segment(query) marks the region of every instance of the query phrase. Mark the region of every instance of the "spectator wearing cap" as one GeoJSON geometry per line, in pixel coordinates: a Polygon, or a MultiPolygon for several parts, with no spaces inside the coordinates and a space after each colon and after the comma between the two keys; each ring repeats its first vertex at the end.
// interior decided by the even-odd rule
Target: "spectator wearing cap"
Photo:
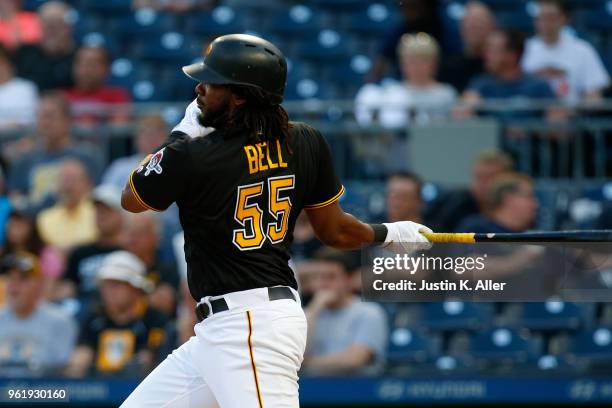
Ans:
{"type": "Polygon", "coordinates": [[[553,89],[557,97],[571,104],[601,99],[604,91],[610,84],[610,78],[597,52],[591,44],[567,32],[564,28],[568,21],[569,11],[564,0],[538,0],[538,6],[539,10],[535,21],[536,35],[528,40],[522,62],[522,67],[525,72],[536,75],[547,80],[553,89]]]}
{"type": "Polygon", "coordinates": [[[97,290],[96,283],[96,275],[106,256],[110,253],[121,250],[123,242],[124,214],[120,204],[121,190],[111,185],[102,185],[95,188],[92,193],[92,199],[95,211],[95,221],[97,236],[96,241],[76,247],[70,254],[64,279],[57,292],[57,298],[77,297],[84,311],[97,290]]]}
{"type": "Polygon", "coordinates": [[[110,57],[107,50],[102,47],[83,46],[77,50],[73,66],[73,71],[74,86],[64,91],[70,103],[75,122],[80,125],[95,125],[107,122],[115,124],[125,124],[129,119],[130,115],[129,106],[125,106],[131,102],[130,94],[123,88],[115,86],[106,85],[106,81],[109,74],[110,57]]]}
{"type": "Polygon", "coordinates": [[[2,0],[0,3],[0,43],[10,49],[14,49],[23,44],[34,44],[40,41],[42,33],[40,21],[36,13],[21,10],[21,0],[2,0]]]}
{"type": "Polygon", "coordinates": [[[41,98],[37,115],[37,125],[36,136],[33,141],[35,148],[14,158],[8,172],[8,187],[11,198],[15,201],[25,201],[32,207],[37,209],[47,206],[52,203],[56,193],[60,163],[67,159],[76,159],[86,166],[89,176],[96,183],[100,176],[102,165],[100,158],[85,148],[76,144],[71,140],[70,133],[72,124],[69,104],[64,96],[57,92],[46,92],[41,98]]]}
{"type": "Polygon", "coordinates": [[[65,3],[58,1],[47,1],[39,7],[38,12],[42,27],[42,37],[39,44],[24,44],[15,51],[14,58],[18,76],[33,81],[41,91],[68,88],[72,86],[72,68],[75,51],[75,43],[73,39],[73,28],[71,20],[71,10],[65,3]]]}
{"type": "Polygon", "coordinates": [[[14,66],[11,57],[6,49],[0,44],[0,129],[4,129],[34,125],[38,103],[38,92],[35,84],[30,81],[15,76],[14,66]]]}
{"type": "Polygon", "coordinates": [[[153,289],[153,284],[146,277],[146,266],[134,255],[125,251],[119,251],[108,254],[96,275],[101,297],[101,308],[90,313],[81,329],[79,341],[66,374],[73,377],[82,377],[91,373],[102,375],[120,375],[133,376],[146,374],[152,367],[158,348],[164,339],[164,328],[167,322],[163,313],[148,305],[147,296],[153,289]]]}
{"type": "Polygon", "coordinates": [[[352,292],[352,266],[345,253],[325,249],[314,257],[318,264],[314,285],[315,294],[305,311],[308,323],[308,342],[303,365],[305,372],[315,374],[373,374],[380,371],[384,362],[388,331],[385,313],[379,305],[360,301],[352,292]]]}
{"type": "Polygon", "coordinates": [[[57,202],[54,206],[41,211],[37,218],[37,224],[44,242],[57,248],[67,253],[76,246],[92,242],[96,239],[95,210],[90,196],[92,184],[82,163],[75,160],[66,160],[61,165],[58,173],[57,202]]]}
{"type": "Polygon", "coordinates": [[[51,246],[47,245],[43,242],[37,227],[34,217],[22,209],[16,208],[12,208],[6,226],[6,244],[2,253],[4,254],[20,252],[27,252],[33,254],[38,258],[41,271],[45,281],[45,295],[49,296],[56,280],[63,274],[65,266],[65,260],[63,254],[59,251],[51,246]]]}
{"type": "Polygon", "coordinates": [[[460,26],[460,33],[463,46],[462,53],[454,55],[446,55],[441,59],[441,63],[439,77],[441,82],[446,82],[455,88],[460,92],[463,92],[471,79],[484,72],[484,57],[487,39],[496,26],[496,22],[495,17],[489,7],[480,1],[469,1],[465,6],[460,26]]]}
{"type": "Polygon", "coordinates": [[[137,151],[134,155],[117,159],[109,165],[102,178],[102,183],[107,184],[112,184],[121,190],[125,185],[126,181],[131,173],[147,155],[153,152],[166,141],[169,133],[169,128],[162,116],[157,113],[145,114],[139,118],[134,139],[134,144],[137,151]]]}
{"type": "Polygon", "coordinates": [[[18,377],[30,377],[57,374],[68,361],[74,348],[77,332],[76,323],[56,306],[43,301],[43,278],[38,259],[33,255],[22,251],[2,258],[2,269],[7,278],[7,305],[0,309],[0,376],[13,378],[18,377]]]}
{"type": "Polygon", "coordinates": [[[180,278],[175,263],[166,262],[161,259],[160,254],[161,232],[161,224],[156,215],[150,212],[135,214],[127,214],[126,223],[126,249],[137,256],[146,266],[148,279],[155,283],[155,288],[150,297],[151,304],[169,316],[176,315],[177,298],[180,284],[180,278]]]}
{"type": "Polygon", "coordinates": [[[389,83],[382,86],[367,83],[358,93],[355,100],[357,120],[360,124],[369,125],[377,115],[381,125],[387,128],[404,128],[412,122],[428,122],[432,119],[445,117],[456,102],[457,94],[452,86],[440,83],[435,79],[440,55],[440,48],[435,39],[426,33],[408,34],[401,37],[397,50],[403,79],[401,83],[389,83]]]}

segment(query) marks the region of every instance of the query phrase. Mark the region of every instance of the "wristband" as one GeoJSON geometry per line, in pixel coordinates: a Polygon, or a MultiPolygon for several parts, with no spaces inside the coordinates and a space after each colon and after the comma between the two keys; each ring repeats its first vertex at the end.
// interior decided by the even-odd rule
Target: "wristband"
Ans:
{"type": "Polygon", "coordinates": [[[388,228],[383,224],[369,224],[372,228],[374,232],[374,238],[373,243],[375,243],[379,244],[384,243],[388,233],[388,228]]]}

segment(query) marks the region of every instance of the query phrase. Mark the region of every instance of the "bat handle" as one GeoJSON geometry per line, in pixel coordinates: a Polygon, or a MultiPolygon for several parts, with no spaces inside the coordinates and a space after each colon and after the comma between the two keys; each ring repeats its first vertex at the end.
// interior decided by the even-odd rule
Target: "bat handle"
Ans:
{"type": "Polygon", "coordinates": [[[434,233],[422,232],[421,234],[427,238],[430,242],[435,243],[475,243],[475,233],[434,233]]]}

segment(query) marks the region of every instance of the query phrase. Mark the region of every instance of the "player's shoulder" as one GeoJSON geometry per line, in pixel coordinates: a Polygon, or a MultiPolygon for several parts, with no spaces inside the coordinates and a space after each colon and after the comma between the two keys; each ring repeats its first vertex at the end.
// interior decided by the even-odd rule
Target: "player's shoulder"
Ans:
{"type": "Polygon", "coordinates": [[[295,143],[300,144],[317,145],[322,141],[323,137],[320,131],[314,127],[310,125],[303,122],[289,122],[289,128],[290,136],[295,143]]]}

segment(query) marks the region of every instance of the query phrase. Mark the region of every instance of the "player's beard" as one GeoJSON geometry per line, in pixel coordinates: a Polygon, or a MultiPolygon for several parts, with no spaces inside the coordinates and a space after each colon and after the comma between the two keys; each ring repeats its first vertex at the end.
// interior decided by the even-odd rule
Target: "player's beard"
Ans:
{"type": "Polygon", "coordinates": [[[212,110],[209,106],[205,106],[201,111],[200,115],[198,115],[198,119],[201,125],[205,127],[211,127],[218,130],[227,127],[229,123],[231,115],[230,100],[228,99],[220,106],[212,110]]]}

